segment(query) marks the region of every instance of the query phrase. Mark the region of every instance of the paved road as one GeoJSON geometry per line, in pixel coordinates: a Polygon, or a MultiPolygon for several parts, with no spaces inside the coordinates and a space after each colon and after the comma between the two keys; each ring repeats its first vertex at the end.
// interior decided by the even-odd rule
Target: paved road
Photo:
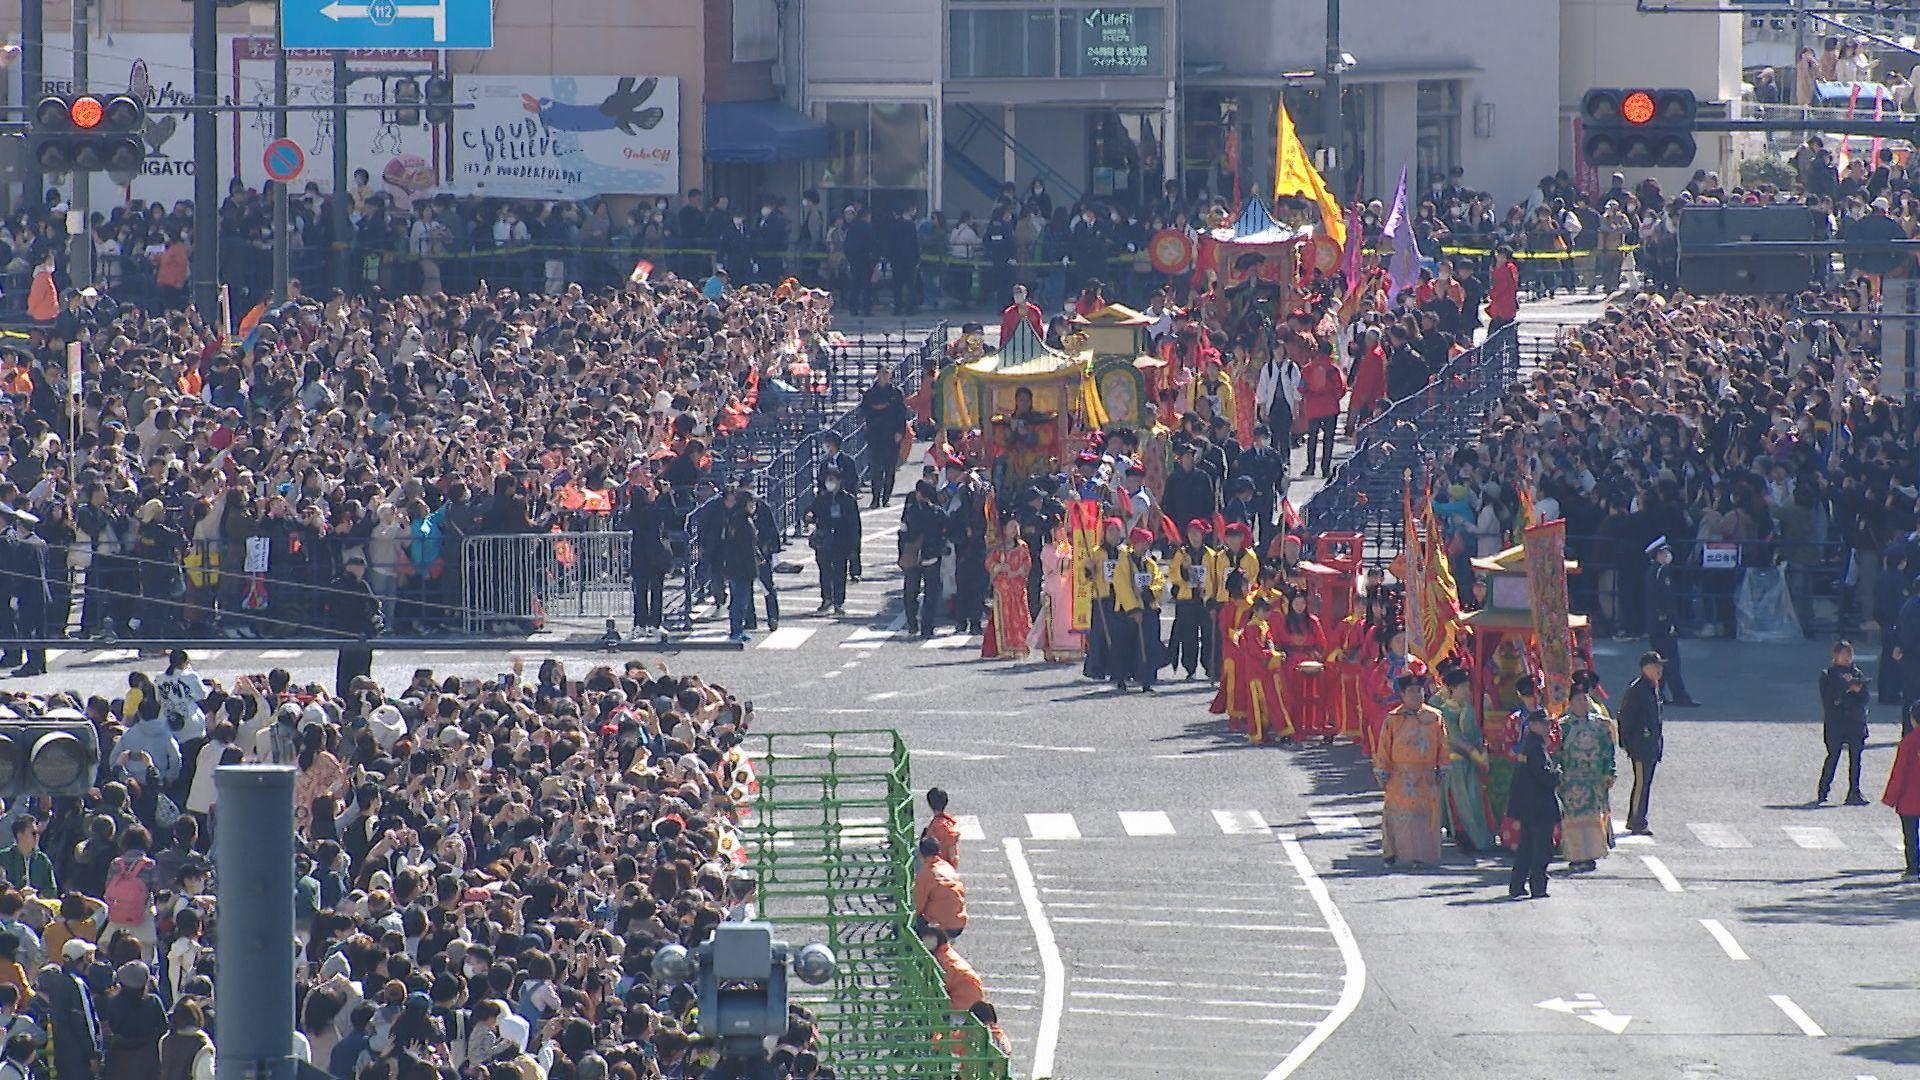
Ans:
{"type": "MultiPolygon", "coordinates": [[[[1174,682],[1156,696],[1118,696],[1050,664],[979,662],[976,639],[903,640],[890,553],[891,511],[868,517],[870,579],[853,587],[846,619],[791,618],[742,653],[685,653],[668,659],[755,698],[763,727],[793,729],[898,727],[914,750],[914,787],[948,787],[966,830],[962,866],[976,920],[962,943],[1002,1010],[1023,1076],[1039,1061],[1054,1077],[1371,1077],[1892,1078],[1920,1076],[1920,1042],[1912,1022],[1917,981],[1903,929],[1920,913],[1920,888],[1899,882],[1893,816],[1883,808],[1809,808],[1820,748],[1813,685],[1825,648],[1686,641],[1689,682],[1706,707],[1669,714],[1668,751],[1653,806],[1651,843],[1625,839],[1594,875],[1556,881],[1546,903],[1505,903],[1503,865],[1456,856],[1433,872],[1387,873],[1378,859],[1378,801],[1365,765],[1352,747],[1248,748],[1205,711],[1206,689],[1174,682]]],[[[72,650],[55,658],[52,675],[6,686],[118,694],[135,662],[127,651],[72,650]]],[[[202,657],[202,671],[225,678],[277,664],[304,680],[330,680],[332,656],[238,643],[202,657]]],[[[402,683],[417,665],[464,676],[503,670],[504,655],[378,652],[375,674],[402,683]]],[[[1876,798],[1891,759],[1892,716],[1877,715],[1865,786],[1876,798]]],[[[1599,661],[1609,689],[1623,688],[1640,642],[1601,642],[1599,661]]],[[[789,611],[813,607],[790,588],[789,611]]]]}

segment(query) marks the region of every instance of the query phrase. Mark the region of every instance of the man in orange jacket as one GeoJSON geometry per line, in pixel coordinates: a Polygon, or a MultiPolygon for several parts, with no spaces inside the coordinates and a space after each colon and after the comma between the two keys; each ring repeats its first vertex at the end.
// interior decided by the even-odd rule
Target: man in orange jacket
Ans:
{"type": "Polygon", "coordinates": [[[940,857],[957,871],[959,857],[960,831],[957,819],[948,812],[949,794],[941,788],[935,787],[927,791],[926,800],[929,808],[933,813],[923,834],[938,840],[940,857]]]}
{"type": "Polygon", "coordinates": [[[953,866],[940,855],[940,842],[931,835],[920,838],[918,849],[921,862],[916,872],[913,890],[915,910],[925,922],[946,932],[949,937],[956,938],[964,932],[968,919],[965,898],[965,888],[953,866]]]}

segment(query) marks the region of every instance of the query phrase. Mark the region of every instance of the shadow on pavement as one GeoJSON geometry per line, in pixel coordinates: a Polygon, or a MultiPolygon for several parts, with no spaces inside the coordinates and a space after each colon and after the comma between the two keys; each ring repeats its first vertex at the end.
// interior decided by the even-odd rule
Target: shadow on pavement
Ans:
{"type": "Polygon", "coordinates": [[[1837,925],[1863,926],[1910,921],[1920,915],[1920,889],[1901,880],[1897,866],[1886,871],[1868,870],[1841,871],[1838,876],[1851,880],[1816,893],[1793,897],[1779,902],[1744,906],[1741,910],[1748,919],[1760,922],[1791,924],[1811,921],[1837,925]]]}
{"type": "Polygon", "coordinates": [[[1846,1055],[1887,1063],[1906,1064],[1920,1064],[1920,1036],[1912,1036],[1904,1038],[1858,1045],[1845,1050],[1846,1055]]]}

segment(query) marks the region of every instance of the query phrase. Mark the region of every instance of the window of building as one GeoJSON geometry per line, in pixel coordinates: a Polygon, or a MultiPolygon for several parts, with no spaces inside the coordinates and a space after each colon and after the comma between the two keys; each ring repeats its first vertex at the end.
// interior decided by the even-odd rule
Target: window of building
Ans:
{"type": "Polygon", "coordinates": [[[949,78],[1048,78],[1056,76],[1057,13],[1051,8],[1024,8],[1007,10],[959,9],[949,11],[949,78]]]}
{"type": "Polygon", "coordinates": [[[829,156],[808,166],[818,169],[809,182],[828,194],[829,208],[835,210],[857,200],[889,209],[911,204],[926,210],[930,170],[930,104],[922,101],[908,102],[815,102],[813,114],[831,127],[829,156]]]}
{"type": "Polygon", "coordinates": [[[1461,86],[1458,80],[1420,80],[1417,89],[1416,153],[1417,191],[1426,193],[1434,180],[1445,185],[1451,171],[1459,162],[1461,107],[1461,86]]]}
{"type": "Polygon", "coordinates": [[[732,61],[737,62],[763,62],[775,59],[779,29],[776,0],[732,0],[732,61]]]}

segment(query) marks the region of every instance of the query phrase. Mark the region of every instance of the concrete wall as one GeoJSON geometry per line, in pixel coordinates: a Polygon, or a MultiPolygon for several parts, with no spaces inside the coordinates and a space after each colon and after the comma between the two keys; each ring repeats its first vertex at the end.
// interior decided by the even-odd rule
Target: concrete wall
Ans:
{"type": "Polygon", "coordinates": [[[803,6],[805,70],[809,83],[816,87],[824,83],[908,83],[926,86],[938,82],[944,69],[944,5],[937,0],[795,0],[803,6]]]}

